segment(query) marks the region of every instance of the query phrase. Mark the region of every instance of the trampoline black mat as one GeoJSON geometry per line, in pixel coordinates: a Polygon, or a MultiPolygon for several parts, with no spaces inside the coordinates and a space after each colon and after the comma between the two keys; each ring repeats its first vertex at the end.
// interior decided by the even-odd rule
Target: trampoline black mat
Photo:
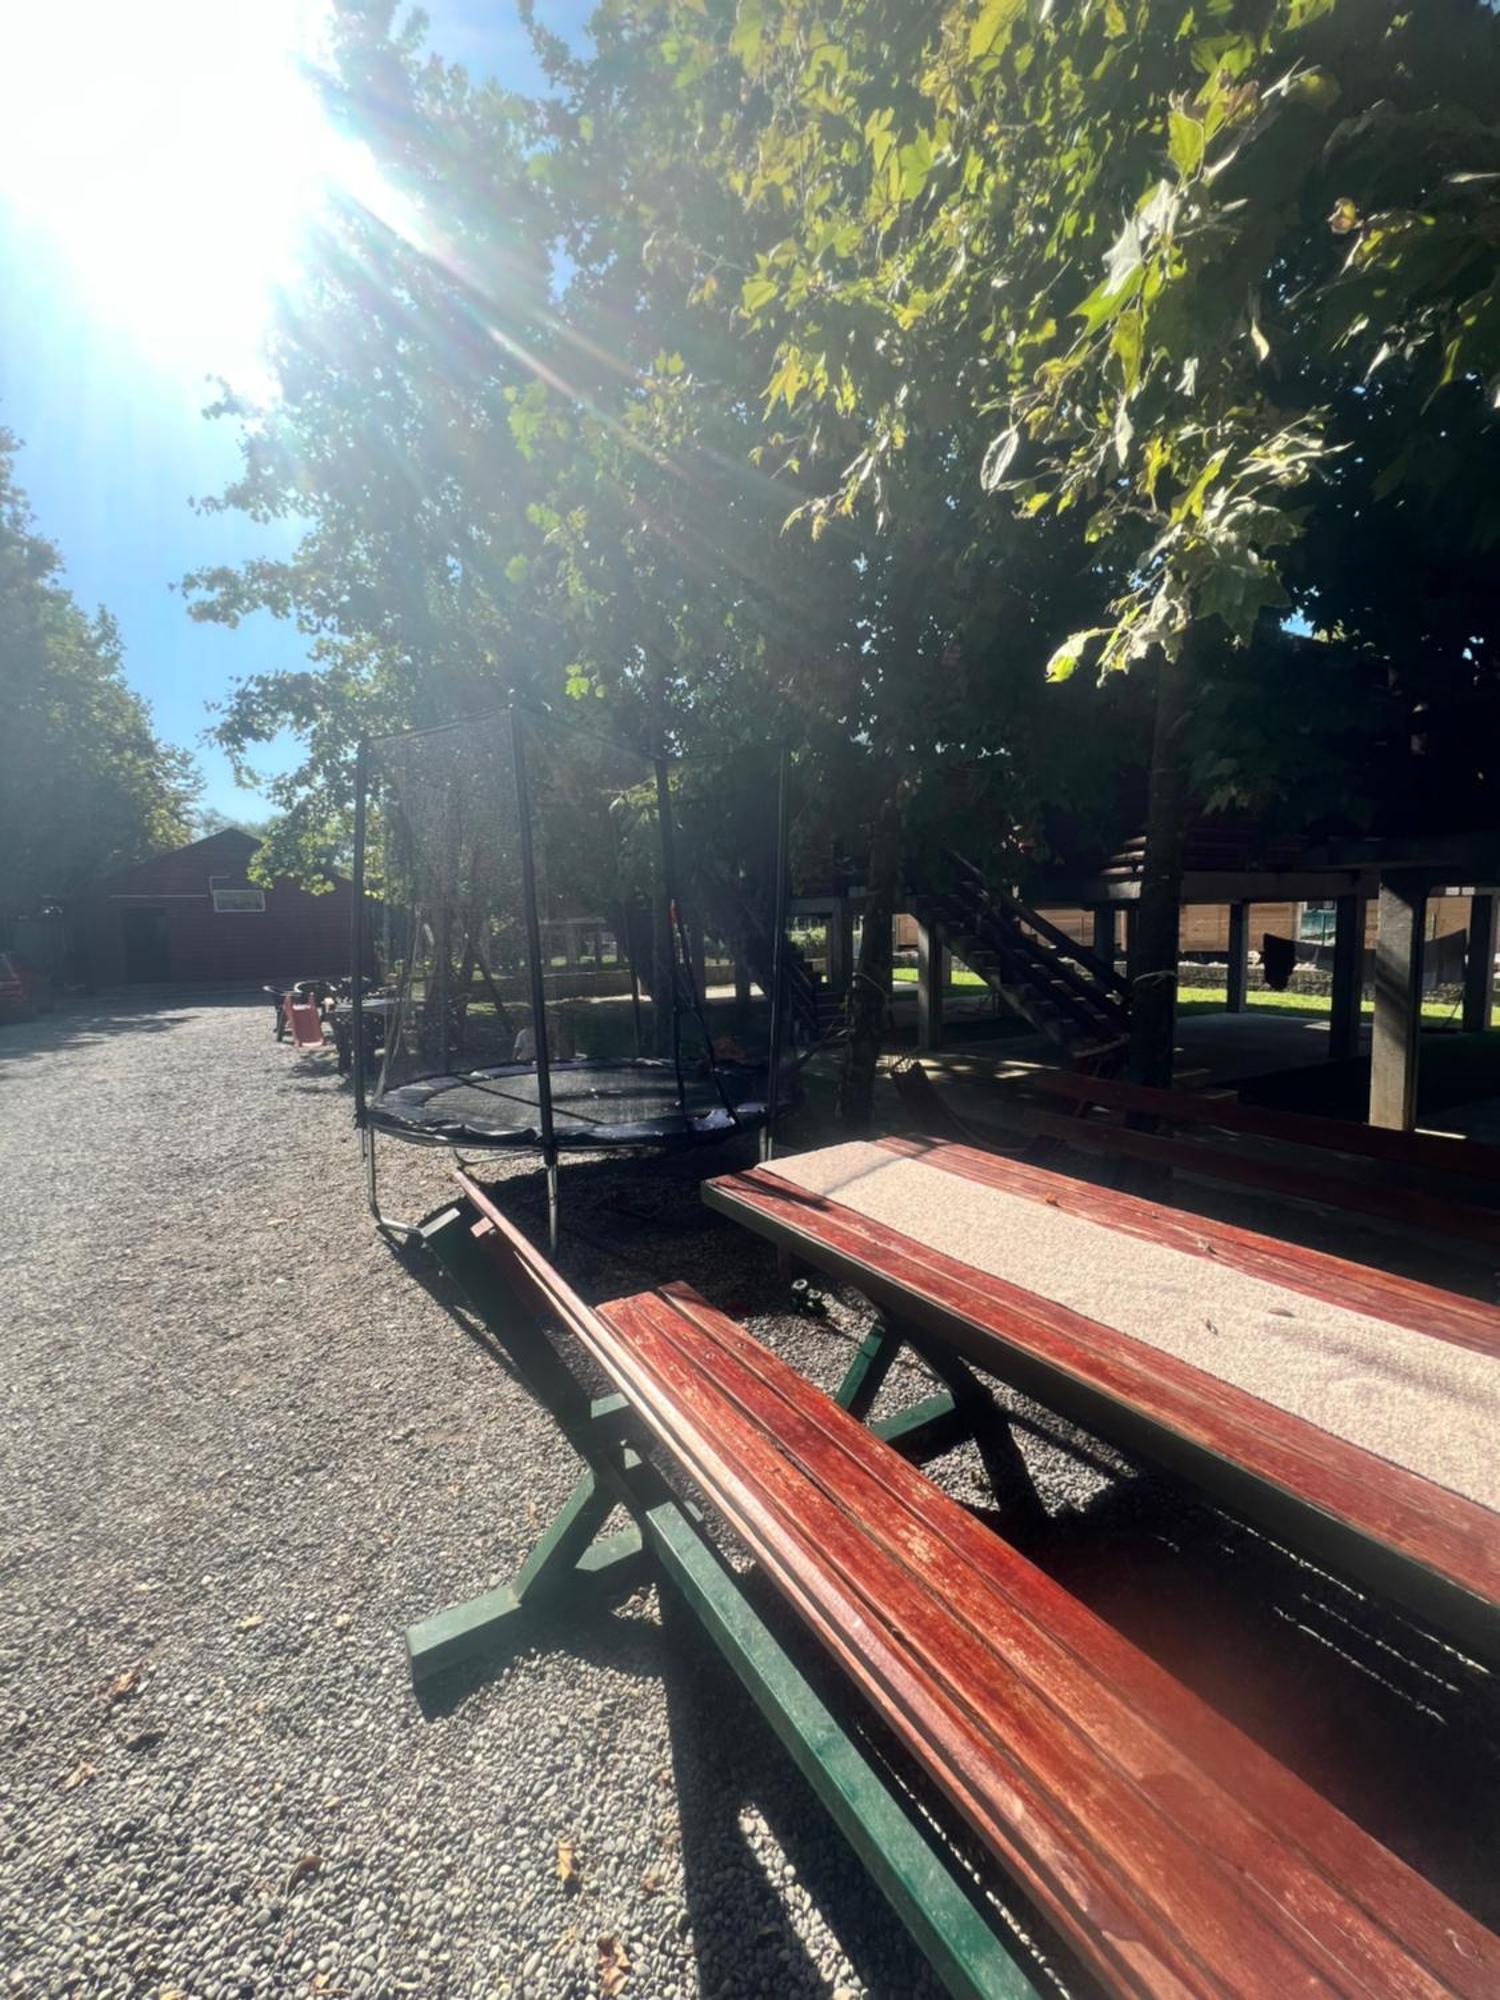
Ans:
{"type": "MultiPolygon", "coordinates": [[[[681,1097],[671,1061],[643,1058],[634,1060],[571,1060],[550,1065],[554,1134],[559,1148],[700,1143],[765,1123],[767,1073],[764,1067],[718,1063],[715,1076],[701,1066],[684,1066],[681,1097]]],[[[537,1145],[540,1138],[536,1069],[531,1064],[514,1064],[462,1073],[431,1076],[406,1082],[371,1097],[367,1111],[372,1123],[398,1136],[472,1146],[537,1145]]]]}

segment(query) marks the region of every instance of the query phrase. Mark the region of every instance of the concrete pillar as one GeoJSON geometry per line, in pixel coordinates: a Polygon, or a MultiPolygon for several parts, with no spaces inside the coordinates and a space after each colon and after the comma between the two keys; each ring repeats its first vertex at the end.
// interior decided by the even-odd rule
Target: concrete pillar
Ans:
{"type": "Polygon", "coordinates": [[[1350,894],[1336,898],[1328,1059],[1334,1060],[1350,1059],[1359,1053],[1367,902],[1362,895],[1350,894]]]}
{"type": "Polygon", "coordinates": [[[1094,906],[1092,913],[1092,948],[1094,955],[1113,969],[1116,956],[1116,915],[1114,905],[1094,906]]]}
{"type": "Polygon", "coordinates": [[[1248,983],[1249,921],[1250,904],[1240,901],[1229,904],[1226,1005],[1228,1011],[1239,1013],[1246,1010],[1248,983]]]}
{"type": "Polygon", "coordinates": [[[1462,1014],[1462,1026],[1466,1032],[1478,1032],[1490,1028],[1493,1014],[1494,964],[1497,936],[1497,916],[1500,912],[1500,900],[1492,893],[1475,893],[1472,899],[1465,967],[1462,1014]]]}
{"type": "Polygon", "coordinates": [[[1421,1017],[1422,946],[1428,888],[1425,877],[1408,871],[1393,871],[1380,879],[1378,936],[1376,944],[1369,1123],[1409,1131],[1416,1123],[1421,1017]]]}
{"type": "Polygon", "coordinates": [[[925,1051],[935,1051],[941,1046],[943,1027],[943,999],[947,956],[937,927],[921,922],[918,926],[918,1048],[925,1051]]]}

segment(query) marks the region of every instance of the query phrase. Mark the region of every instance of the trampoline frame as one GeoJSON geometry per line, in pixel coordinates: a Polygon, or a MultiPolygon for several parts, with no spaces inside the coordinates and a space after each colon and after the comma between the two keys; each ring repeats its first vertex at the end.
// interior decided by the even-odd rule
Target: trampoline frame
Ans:
{"type": "MultiPolygon", "coordinates": [[[[548,1043],[545,978],[523,710],[514,706],[418,731],[361,740],[356,752],[351,955],[351,1027],[355,1112],[366,1179],[367,1202],[378,1229],[401,1245],[417,1240],[421,1224],[386,1215],[380,1204],[377,1153],[378,1130],[402,1141],[478,1152],[532,1146],[541,1153],[546,1180],[549,1249],[557,1250],[559,1214],[559,1144],[552,1090],[553,1069],[580,1067],[580,1058],[553,1064],[548,1043]],[[371,751],[382,743],[491,721],[504,715],[510,731],[535,1060],[501,1067],[537,1077],[537,1137],[455,1137],[382,1120],[368,1103],[364,1033],[365,970],[370,943],[365,893],[371,751]]],[[[724,1088],[698,1001],[698,988],[677,890],[669,757],[654,759],[663,892],[672,952],[671,1002],[672,1058],[680,1116],[687,1117],[680,1039],[684,984],[708,1045],[708,1065],[729,1121],[729,1127],[564,1143],[569,1151],[645,1148],[664,1151],[717,1143],[746,1128],[760,1131],[762,1162],[774,1157],[776,1120],[780,1106],[780,1053],[789,830],[789,755],[784,746],[779,752],[774,857],[775,899],[770,1005],[770,1037],[763,1114],[751,1124],[742,1123],[724,1088]]],[[[599,1068],[658,1067],[666,1058],[600,1060],[599,1068]]]]}

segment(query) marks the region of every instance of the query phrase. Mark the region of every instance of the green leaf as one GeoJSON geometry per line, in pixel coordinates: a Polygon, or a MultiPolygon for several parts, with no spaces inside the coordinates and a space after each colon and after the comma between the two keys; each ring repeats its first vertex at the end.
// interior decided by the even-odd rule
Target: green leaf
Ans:
{"type": "Polygon", "coordinates": [[[754,315],[778,296],[779,287],[775,280],[765,276],[745,280],[742,290],[742,307],[747,314],[754,315]]]}
{"type": "Polygon", "coordinates": [[[1143,314],[1138,307],[1120,314],[1112,338],[1113,349],[1120,363],[1123,387],[1126,397],[1133,395],[1140,382],[1145,339],[1143,314]]]}
{"type": "Polygon", "coordinates": [[[900,198],[903,203],[915,200],[925,186],[933,164],[934,157],[931,136],[925,132],[919,132],[914,140],[899,151],[900,175],[900,198]]]}
{"type": "Polygon", "coordinates": [[[1169,156],[1181,179],[1187,181],[1197,174],[1203,161],[1205,146],[1205,132],[1203,124],[1175,106],[1169,113],[1169,156]]]}
{"type": "Polygon", "coordinates": [[[729,39],[728,50],[750,69],[758,67],[764,44],[765,17],[763,0],[740,0],[735,27],[729,39]]]}
{"type": "Polygon", "coordinates": [[[1110,628],[1101,626],[1082,629],[1070,635],[1050,656],[1045,669],[1045,679],[1052,684],[1067,681],[1078,668],[1086,651],[1094,640],[1105,635],[1110,628]]]}
{"type": "Polygon", "coordinates": [[[969,41],[969,58],[971,62],[1001,53],[1017,18],[1023,11],[1025,0],[986,0],[971,29],[969,41]]]}

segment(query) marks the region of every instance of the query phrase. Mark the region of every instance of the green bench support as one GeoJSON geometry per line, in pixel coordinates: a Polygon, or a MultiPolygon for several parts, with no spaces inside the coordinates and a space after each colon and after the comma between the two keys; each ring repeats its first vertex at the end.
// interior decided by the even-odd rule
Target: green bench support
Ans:
{"type": "MultiPolygon", "coordinates": [[[[407,1631],[407,1651],[418,1683],[490,1655],[520,1634],[520,1622],[534,1606],[559,1607],[591,1585],[633,1577],[642,1556],[681,1594],[950,1992],[961,2000],[1041,2000],[1020,1944],[975,1893],[964,1870],[909,1804],[903,1787],[866,1746],[857,1727],[831,1708],[746,1596],[740,1582],[705,1536],[697,1511],[676,1496],[653,1464],[631,1442],[630,1410],[621,1396],[590,1400],[525,1307],[500,1282],[475,1234],[476,1212],[465,1204],[446,1209],[419,1227],[422,1242],[479,1315],[524,1387],[552,1413],[586,1468],[567,1500],[512,1582],[424,1620],[407,1631]],[[631,1527],[601,1540],[599,1531],[618,1502],[630,1512],[631,1527]]],[[[946,1451],[966,1436],[969,1416],[947,1390],[871,1427],[914,1458],[946,1451]]],[[[874,1363],[883,1377],[895,1351],[874,1363]]]]}

